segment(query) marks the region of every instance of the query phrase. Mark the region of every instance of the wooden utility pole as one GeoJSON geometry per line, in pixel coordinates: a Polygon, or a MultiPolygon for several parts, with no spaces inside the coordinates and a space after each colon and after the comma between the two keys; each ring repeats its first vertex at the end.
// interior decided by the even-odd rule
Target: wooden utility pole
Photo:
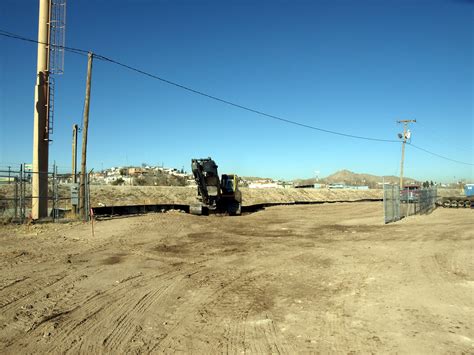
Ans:
{"type": "Polygon", "coordinates": [[[87,150],[87,139],[88,131],[89,115],[90,99],[91,81],[92,71],[93,53],[89,52],[88,57],[88,65],[86,87],[85,102],[84,107],[83,124],[82,147],[81,167],[80,184],[80,196],[79,207],[80,215],[84,221],[86,219],[88,211],[86,211],[86,191],[85,187],[87,176],[86,166],[87,150]]]}
{"type": "Polygon", "coordinates": [[[38,38],[37,63],[37,79],[35,88],[34,107],[33,153],[32,168],[32,209],[31,216],[34,220],[47,217],[48,207],[48,170],[49,148],[48,112],[49,92],[49,45],[50,39],[49,32],[50,0],[39,0],[39,7],[38,38]]]}
{"type": "Polygon", "coordinates": [[[72,170],[71,174],[72,176],[71,197],[71,206],[72,213],[75,217],[77,213],[78,197],[77,199],[78,194],[77,183],[77,145],[78,125],[76,124],[73,125],[72,144],[72,170]]]}
{"type": "Polygon", "coordinates": [[[396,122],[399,123],[403,123],[403,135],[399,138],[403,139],[402,144],[402,152],[400,170],[400,190],[404,189],[403,188],[403,182],[404,164],[405,150],[405,146],[406,142],[410,139],[410,134],[408,130],[408,124],[412,122],[416,122],[416,120],[400,120],[396,122]]]}
{"type": "Polygon", "coordinates": [[[77,145],[78,125],[76,124],[73,125],[72,146],[72,181],[74,184],[77,183],[77,145]]]}

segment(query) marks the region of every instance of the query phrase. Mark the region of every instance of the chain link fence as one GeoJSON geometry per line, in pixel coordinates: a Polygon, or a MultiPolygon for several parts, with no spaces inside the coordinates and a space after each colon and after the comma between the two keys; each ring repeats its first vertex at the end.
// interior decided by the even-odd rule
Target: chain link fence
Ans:
{"type": "Polygon", "coordinates": [[[419,209],[418,214],[426,214],[430,213],[435,209],[437,200],[437,187],[432,187],[430,188],[426,188],[421,190],[420,193],[418,206],[419,204],[419,209]]]}
{"type": "MultiPolygon", "coordinates": [[[[46,219],[56,222],[67,219],[77,218],[74,213],[77,205],[78,198],[74,191],[78,191],[80,184],[74,184],[71,173],[58,174],[58,169],[55,165],[51,167],[51,171],[45,172],[33,172],[28,164],[22,164],[16,167],[0,168],[0,222],[6,223],[10,222],[19,223],[24,223],[31,220],[31,212],[34,199],[47,198],[48,214],[46,219]],[[40,174],[47,175],[48,185],[48,196],[33,196],[32,191],[32,182],[34,174],[40,174]]],[[[90,198],[89,179],[85,179],[86,211],[90,210],[89,204],[90,198]]],[[[89,213],[86,213],[86,221],[89,217],[89,213]]]]}
{"type": "Polygon", "coordinates": [[[384,220],[385,224],[397,221],[403,218],[411,215],[426,214],[430,213],[435,209],[437,200],[437,187],[423,188],[408,188],[400,190],[398,185],[388,185],[384,185],[384,220]]]}
{"type": "Polygon", "coordinates": [[[384,192],[383,196],[384,208],[384,220],[385,224],[397,221],[401,219],[400,210],[400,190],[398,185],[390,185],[386,184],[388,185],[384,185],[384,192]]]}

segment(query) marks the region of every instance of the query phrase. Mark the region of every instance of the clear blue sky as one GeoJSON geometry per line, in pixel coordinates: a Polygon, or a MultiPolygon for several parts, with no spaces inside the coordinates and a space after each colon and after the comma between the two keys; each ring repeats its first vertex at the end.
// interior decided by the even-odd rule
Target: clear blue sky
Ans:
{"type": "MultiPolygon", "coordinates": [[[[66,45],[90,50],[187,86],[259,110],[310,125],[357,135],[394,140],[402,127],[395,122],[399,119],[415,119],[419,122],[412,125],[413,144],[457,160],[474,163],[473,124],[473,46],[474,2],[466,0],[417,0],[237,1],[98,1],[71,1],[67,5],[66,45]]],[[[195,95],[108,63],[96,60],[94,64],[91,102],[88,167],[95,168],[146,163],[189,169],[191,158],[213,156],[222,172],[290,179],[312,177],[317,170],[322,177],[341,169],[383,175],[399,174],[400,144],[363,141],[325,134],[269,119],[195,95]]],[[[0,165],[32,161],[33,98],[36,69],[36,45],[0,37],[0,165]]],[[[63,167],[70,167],[72,124],[82,122],[87,58],[66,52],[65,74],[57,78],[55,126],[49,157],[63,167]]],[[[474,179],[474,166],[456,164],[408,147],[404,174],[420,179],[451,181],[455,178],[474,179]]],[[[38,0],[2,0],[0,4],[0,29],[37,39],[38,0]]]]}

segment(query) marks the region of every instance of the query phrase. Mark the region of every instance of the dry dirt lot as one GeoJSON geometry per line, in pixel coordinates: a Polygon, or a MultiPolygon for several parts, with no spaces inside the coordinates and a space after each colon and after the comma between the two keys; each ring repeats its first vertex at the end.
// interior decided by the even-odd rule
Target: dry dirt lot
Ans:
{"type": "Polygon", "coordinates": [[[272,207],[260,212],[239,217],[214,216],[202,217],[177,213],[155,214],[96,222],[94,238],[88,224],[17,226],[0,227],[1,278],[0,283],[0,353],[56,353],[60,352],[159,353],[298,353],[311,351],[325,353],[378,353],[382,352],[419,353],[472,353],[474,349],[474,325],[473,210],[438,209],[430,215],[412,217],[390,225],[382,225],[382,206],[379,202],[272,207]]]}

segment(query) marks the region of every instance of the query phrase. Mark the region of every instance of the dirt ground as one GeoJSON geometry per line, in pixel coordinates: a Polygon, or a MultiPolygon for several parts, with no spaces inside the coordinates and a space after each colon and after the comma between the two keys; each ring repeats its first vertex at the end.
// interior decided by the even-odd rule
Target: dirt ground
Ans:
{"type": "Polygon", "coordinates": [[[195,216],[175,212],[140,216],[96,222],[93,237],[90,224],[67,224],[0,227],[0,353],[96,353],[100,352],[117,353],[175,353],[293,353],[310,352],[333,353],[474,353],[474,272],[473,243],[474,210],[464,209],[437,209],[431,215],[412,217],[384,226],[381,202],[366,202],[272,207],[260,212],[239,217],[217,216],[195,216]]]}

